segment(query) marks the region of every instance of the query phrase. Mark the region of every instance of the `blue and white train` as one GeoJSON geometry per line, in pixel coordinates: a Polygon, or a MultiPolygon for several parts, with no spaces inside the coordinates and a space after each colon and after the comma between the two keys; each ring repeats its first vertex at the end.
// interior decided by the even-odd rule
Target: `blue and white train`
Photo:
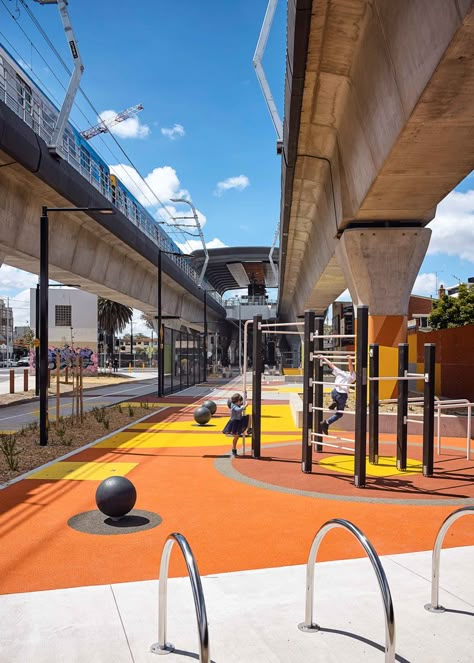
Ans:
{"type": "MultiPolygon", "coordinates": [[[[115,174],[111,173],[108,165],[69,122],[64,131],[62,143],[58,148],[58,153],[99,191],[135,225],[141,229],[150,239],[165,251],[183,253],[180,249],[150,214],[138,201],[115,174]]],[[[44,92],[32,80],[23,67],[19,65],[4,46],[0,42],[0,99],[12,110],[37,134],[50,145],[54,128],[59,112],[57,108],[44,92]]],[[[198,275],[185,258],[173,257],[174,261],[192,278],[197,281],[198,275]]]]}

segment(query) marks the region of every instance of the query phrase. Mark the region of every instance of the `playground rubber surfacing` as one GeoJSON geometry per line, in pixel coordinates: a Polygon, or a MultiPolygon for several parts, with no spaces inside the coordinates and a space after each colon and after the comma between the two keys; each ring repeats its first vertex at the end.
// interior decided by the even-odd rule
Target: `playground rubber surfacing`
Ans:
{"type": "MultiPolygon", "coordinates": [[[[284,390],[277,395],[263,386],[262,460],[245,457],[229,458],[230,440],[221,433],[229,413],[224,403],[207,426],[197,426],[192,415],[195,406],[210,397],[153,399],[154,408],[147,419],[110,436],[62,461],[58,461],[1,490],[0,537],[0,593],[9,593],[155,579],[163,544],[169,532],[180,531],[190,541],[202,575],[305,563],[314,532],[329,518],[346,518],[361,528],[381,555],[430,550],[442,520],[458,506],[474,503],[474,463],[466,460],[462,440],[443,438],[444,456],[435,458],[435,479],[427,480],[417,472],[372,478],[368,470],[368,489],[356,489],[351,482],[351,475],[341,469],[338,451],[316,454],[312,475],[301,474],[301,432],[294,426],[284,390]],[[162,524],[152,529],[114,536],[94,535],[76,531],[67,525],[73,516],[95,509],[95,491],[102,478],[116,474],[126,475],[134,484],[138,494],[136,509],[159,515],[162,524]]],[[[361,557],[360,546],[343,535],[334,535],[325,542],[319,554],[322,561],[361,557]]],[[[445,546],[473,545],[474,537],[472,523],[451,527],[445,546]]],[[[233,383],[209,396],[222,403],[241,386],[233,383]]],[[[185,567],[178,556],[171,559],[170,576],[185,576],[185,567]]],[[[420,460],[416,438],[409,446],[409,457],[415,464],[420,460]]],[[[390,456],[391,440],[380,452],[390,456]]]]}

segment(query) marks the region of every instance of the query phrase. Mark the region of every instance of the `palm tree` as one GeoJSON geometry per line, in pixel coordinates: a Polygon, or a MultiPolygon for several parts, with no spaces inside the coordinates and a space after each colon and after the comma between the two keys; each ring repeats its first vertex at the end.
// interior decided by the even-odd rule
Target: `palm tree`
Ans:
{"type": "Polygon", "coordinates": [[[114,336],[117,332],[121,332],[132,319],[133,315],[133,310],[131,307],[100,297],[98,299],[98,317],[99,327],[102,329],[106,336],[107,354],[112,355],[114,346],[113,342],[114,336]]]}

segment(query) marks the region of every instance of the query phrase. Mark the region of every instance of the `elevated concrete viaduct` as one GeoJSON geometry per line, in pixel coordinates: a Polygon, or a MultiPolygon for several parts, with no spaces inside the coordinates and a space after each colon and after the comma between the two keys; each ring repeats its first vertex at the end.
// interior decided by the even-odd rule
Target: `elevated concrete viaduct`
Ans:
{"type": "MultiPolygon", "coordinates": [[[[109,208],[112,204],[67,163],[50,155],[44,142],[4,104],[0,103],[0,262],[39,274],[39,222],[42,206],[55,207],[86,207],[109,208]]],[[[158,253],[156,244],[139,228],[135,226],[119,211],[115,210],[114,215],[101,215],[92,213],[56,213],[50,215],[50,247],[49,252],[50,278],[60,282],[77,284],[87,291],[139,309],[153,316],[157,314],[157,275],[158,253]]],[[[202,330],[199,320],[203,320],[203,290],[166,255],[162,253],[162,299],[163,315],[179,316],[179,320],[165,322],[178,328],[183,325],[202,330]]],[[[209,321],[225,319],[225,309],[213,297],[207,296],[207,312],[209,321]]]]}
{"type": "Polygon", "coordinates": [[[371,315],[370,341],[391,347],[405,340],[408,298],[428,246],[431,230],[425,226],[434,218],[437,204],[473,169],[474,160],[474,16],[472,0],[288,0],[288,40],[282,178],[280,277],[280,314],[290,320],[308,308],[322,313],[348,286],[355,304],[367,304],[371,315]]]}

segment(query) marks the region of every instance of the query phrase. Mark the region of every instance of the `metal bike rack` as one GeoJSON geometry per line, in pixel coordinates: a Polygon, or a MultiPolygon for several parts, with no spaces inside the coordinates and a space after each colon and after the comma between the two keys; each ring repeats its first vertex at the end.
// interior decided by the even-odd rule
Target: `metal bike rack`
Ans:
{"type": "Polygon", "coordinates": [[[319,546],[326,533],[331,529],[341,527],[352,533],[362,546],[370,560],[376,575],[382,595],[385,619],[385,663],[395,663],[395,622],[393,605],[388,581],[378,555],[374,548],[363,532],[352,523],[343,519],[331,519],[320,527],[313,540],[310,551],[307,564],[305,621],[297,626],[303,632],[315,632],[321,630],[320,626],[313,622],[314,569],[319,546]]]}
{"type": "Polygon", "coordinates": [[[200,575],[193,553],[185,537],[179,533],[172,533],[168,537],[164,545],[160,564],[159,587],[159,607],[158,642],[153,644],[149,650],[153,653],[162,655],[174,652],[174,646],[166,641],[167,619],[167,589],[169,562],[171,551],[175,542],[178,543],[186,564],[194,599],[197,620],[199,643],[199,662],[204,663],[210,663],[210,650],[208,624],[205,602],[200,575]]]}
{"type": "Polygon", "coordinates": [[[434,546],[432,556],[432,575],[431,602],[424,606],[427,611],[435,613],[445,612],[445,608],[439,604],[439,578],[440,556],[441,548],[446,534],[451,525],[459,518],[469,514],[474,515],[474,506],[468,506],[459,509],[450,514],[444,521],[437,535],[434,546]]]}

